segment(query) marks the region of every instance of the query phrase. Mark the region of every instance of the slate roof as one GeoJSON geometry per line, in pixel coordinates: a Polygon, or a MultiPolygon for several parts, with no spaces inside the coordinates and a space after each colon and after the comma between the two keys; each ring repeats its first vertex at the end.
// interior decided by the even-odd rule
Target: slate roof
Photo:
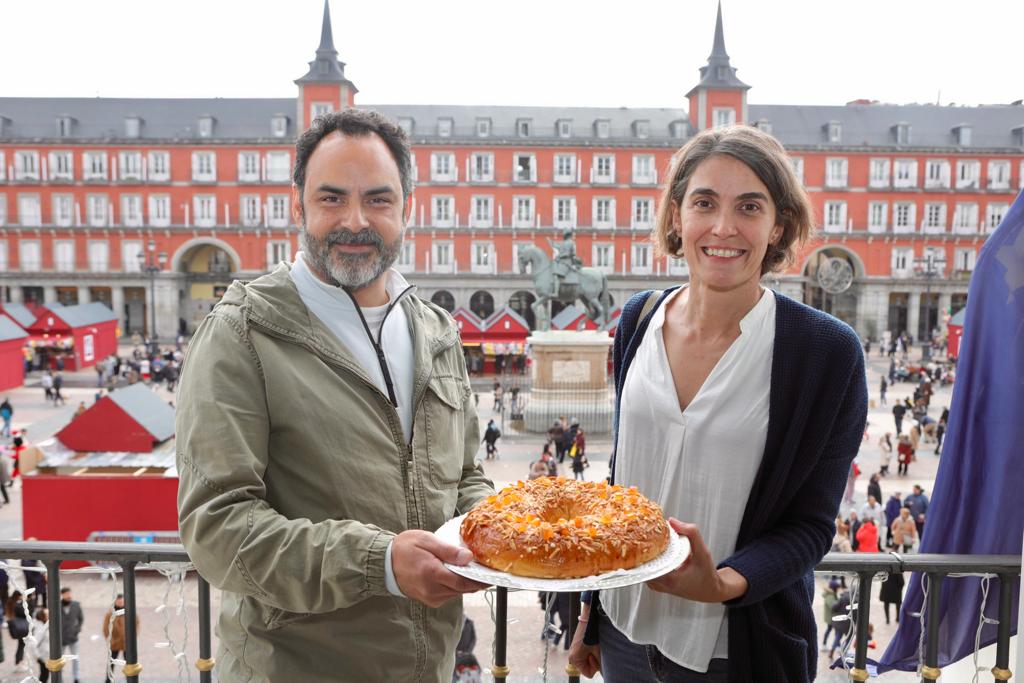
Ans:
{"type": "Polygon", "coordinates": [[[111,392],[107,396],[127,414],[153,436],[156,441],[164,441],[174,435],[175,410],[146,386],[140,382],[111,392]]]}
{"type": "Polygon", "coordinates": [[[963,327],[965,322],[966,316],[966,306],[953,315],[949,321],[948,325],[953,325],[963,327]]]}
{"type": "Polygon", "coordinates": [[[75,328],[114,320],[118,318],[109,307],[100,302],[89,303],[62,307],[58,309],[51,309],[54,314],[60,318],[71,327],[75,328]]]}
{"type": "Polygon", "coordinates": [[[28,335],[18,324],[6,316],[0,315],[0,342],[4,342],[19,339],[26,338],[28,335]]]}
{"type": "Polygon", "coordinates": [[[687,95],[688,97],[695,91],[701,88],[730,89],[748,90],[750,86],[740,81],[736,74],[736,69],[731,66],[725,47],[721,3],[719,1],[712,52],[708,59],[708,64],[700,69],[700,81],[687,95]]]}
{"type": "Polygon", "coordinates": [[[23,328],[26,328],[35,322],[37,316],[23,304],[11,303],[2,304],[2,312],[5,313],[19,325],[23,328]]]}

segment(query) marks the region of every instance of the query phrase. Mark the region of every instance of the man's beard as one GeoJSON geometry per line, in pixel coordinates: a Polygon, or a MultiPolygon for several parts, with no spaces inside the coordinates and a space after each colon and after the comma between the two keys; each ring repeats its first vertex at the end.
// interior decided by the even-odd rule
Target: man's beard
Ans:
{"type": "Polygon", "coordinates": [[[321,278],[338,286],[354,290],[362,289],[372,283],[391,267],[399,255],[404,239],[404,228],[392,244],[386,244],[377,232],[368,228],[356,233],[344,228],[332,231],[323,236],[313,236],[304,225],[300,233],[300,245],[307,264],[321,278]],[[374,250],[359,253],[332,252],[334,245],[370,245],[374,250]]]}

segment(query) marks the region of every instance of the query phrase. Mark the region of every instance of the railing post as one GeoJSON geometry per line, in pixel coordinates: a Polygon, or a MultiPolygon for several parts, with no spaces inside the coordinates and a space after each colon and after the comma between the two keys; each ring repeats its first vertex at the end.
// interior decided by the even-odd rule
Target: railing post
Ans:
{"type": "Polygon", "coordinates": [[[932,572],[927,573],[928,583],[927,608],[927,631],[924,664],[921,671],[922,683],[930,683],[938,680],[941,675],[941,670],[938,666],[939,632],[941,590],[944,574],[932,572]]]}
{"type": "Polygon", "coordinates": [[[211,619],[210,586],[202,577],[197,575],[198,583],[199,639],[199,658],[196,663],[201,683],[212,683],[212,672],[215,662],[211,650],[211,619]]]}
{"type": "Polygon", "coordinates": [[[495,650],[494,661],[491,668],[492,673],[496,681],[504,681],[507,677],[510,670],[506,664],[507,626],[507,589],[499,586],[496,590],[495,621],[495,650]]]}
{"type": "MultiPolygon", "coordinates": [[[[569,640],[566,641],[571,645],[573,641],[579,623],[581,594],[577,592],[570,593],[570,620],[567,633],[562,635],[569,640]]],[[[570,662],[566,666],[566,671],[569,683],[580,683],[580,670],[570,662]]]]}
{"type": "Polygon", "coordinates": [[[866,669],[868,642],[869,617],[872,587],[874,572],[858,572],[858,585],[856,627],[857,625],[855,656],[854,666],[849,673],[851,681],[863,682],[869,680],[869,675],[866,669]]]}
{"type": "Polygon", "coordinates": [[[130,683],[137,683],[142,668],[138,661],[138,650],[136,620],[137,616],[135,569],[138,562],[132,561],[120,562],[123,569],[123,589],[125,604],[124,624],[125,632],[125,659],[126,663],[123,669],[125,676],[130,683]]]}
{"type": "Polygon", "coordinates": [[[1009,669],[1009,647],[1014,576],[1007,574],[999,574],[1000,585],[999,620],[997,635],[996,663],[992,670],[993,677],[997,681],[1003,681],[1010,680],[1012,673],[1009,669]]]}
{"type": "Polygon", "coordinates": [[[61,560],[43,560],[47,570],[47,600],[49,616],[48,624],[49,642],[49,659],[44,663],[51,675],[50,680],[54,683],[63,683],[62,670],[64,665],[61,632],[62,634],[62,615],[60,597],[61,586],[59,569],[61,564],[61,560]]]}

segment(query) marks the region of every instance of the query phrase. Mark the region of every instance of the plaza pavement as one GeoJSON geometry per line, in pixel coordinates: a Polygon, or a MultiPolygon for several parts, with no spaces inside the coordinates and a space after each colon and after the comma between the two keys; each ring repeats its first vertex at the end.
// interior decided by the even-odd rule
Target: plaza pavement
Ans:
{"type": "MultiPolygon", "coordinates": [[[[178,587],[152,572],[141,572],[137,585],[140,609],[140,660],[143,666],[142,680],[160,682],[190,679],[179,672],[179,662],[164,643],[172,640],[179,649],[185,633],[185,614],[188,626],[187,661],[191,680],[198,680],[192,665],[197,655],[197,623],[195,578],[186,580],[184,592],[186,608],[182,614],[177,612],[178,587]],[[170,589],[169,607],[156,612],[170,589]],[[170,616],[168,631],[164,631],[164,616],[170,616]]],[[[547,657],[547,680],[565,680],[565,651],[545,646],[540,638],[543,616],[535,592],[518,592],[509,594],[508,661],[511,681],[533,682],[543,680],[543,665],[547,657]]],[[[15,408],[14,429],[28,426],[30,439],[36,441],[51,435],[69,421],[80,400],[90,406],[96,391],[96,373],[91,370],[66,374],[65,386],[66,406],[56,408],[46,403],[36,377],[30,377],[25,387],[0,393],[9,397],[15,408]]],[[[103,643],[98,634],[103,615],[112,600],[116,585],[96,575],[68,575],[65,580],[85,609],[85,627],[82,634],[83,681],[103,681],[103,643]]],[[[868,475],[878,469],[877,437],[894,428],[890,406],[878,406],[879,376],[888,370],[888,359],[873,353],[868,359],[868,387],[873,406],[869,412],[868,436],[858,457],[862,473],[857,482],[855,505],[858,509],[865,501],[868,475]]],[[[497,460],[484,462],[485,470],[498,487],[526,478],[530,463],[539,455],[545,437],[517,432],[511,423],[505,422],[497,460]]],[[[908,493],[913,483],[919,483],[931,494],[939,458],[932,455],[929,448],[923,446],[908,478],[892,474],[881,482],[885,499],[894,489],[908,493]]],[[[485,595],[480,593],[465,597],[466,612],[476,625],[478,640],[475,654],[485,667],[491,663],[491,645],[494,629],[485,595]]],[[[591,466],[584,476],[594,480],[606,477],[611,445],[610,436],[588,434],[587,453],[591,466]]],[[[0,539],[21,539],[21,489],[17,484],[11,491],[11,504],[0,507],[0,539]]],[[[869,651],[870,657],[880,657],[896,626],[885,626],[877,596],[878,583],[873,587],[872,617],[878,649],[869,651]]],[[[474,379],[479,398],[480,427],[496,416],[490,391],[493,377],[474,379]]],[[[13,672],[14,642],[6,635],[0,636],[8,659],[0,665],[0,683],[23,680],[27,674],[13,672]]],[[[821,655],[818,680],[829,683],[848,680],[841,672],[827,670],[826,653],[821,655]]],[[[942,406],[948,405],[952,387],[939,388],[933,397],[931,414],[936,417],[942,406]]],[[[905,383],[889,387],[889,401],[913,394],[913,385],[905,383]]],[[[917,680],[911,674],[889,673],[883,680],[917,680]]],[[[814,604],[815,615],[821,615],[820,593],[814,604]]],[[[213,591],[214,615],[220,600],[217,590],[213,591]]],[[[171,401],[174,396],[160,387],[159,394],[171,401]]],[[[567,464],[560,467],[562,473],[571,476],[567,464]]],[[[894,458],[890,471],[897,469],[894,458]]]]}

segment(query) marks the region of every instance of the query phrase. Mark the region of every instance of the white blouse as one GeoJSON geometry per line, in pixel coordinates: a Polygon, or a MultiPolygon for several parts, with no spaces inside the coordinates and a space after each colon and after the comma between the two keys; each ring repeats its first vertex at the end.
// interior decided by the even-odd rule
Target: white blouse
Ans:
{"type": "MultiPolygon", "coordinates": [[[[738,533],[750,491],[761,462],[767,434],[772,357],[775,333],[775,295],[766,289],[753,309],[740,321],[741,334],[725,352],[686,409],[681,412],[664,343],[665,309],[684,288],[680,288],[656,309],[627,374],[621,399],[615,475],[616,484],[636,485],[641,492],[660,503],[666,515],[697,525],[716,565],[734,552],[738,533]]],[[[667,658],[689,669],[705,673],[712,658],[728,658],[726,607],[719,603],[700,603],[656,592],[641,584],[601,593],[601,603],[614,625],[635,643],[655,645],[667,658]]]]}

